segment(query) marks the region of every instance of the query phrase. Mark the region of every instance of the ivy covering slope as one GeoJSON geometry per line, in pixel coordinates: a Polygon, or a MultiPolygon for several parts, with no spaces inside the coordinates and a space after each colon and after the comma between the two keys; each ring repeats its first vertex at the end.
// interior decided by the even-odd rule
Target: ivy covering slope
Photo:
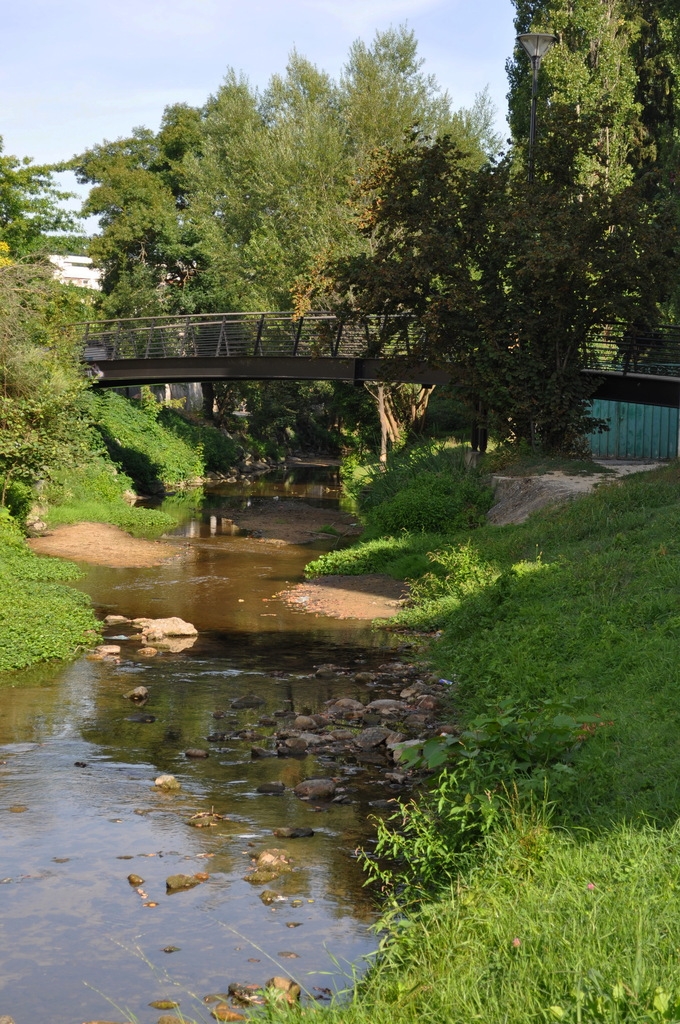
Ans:
{"type": "Polygon", "coordinates": [[[0,672],[26,667],[38,661],[71,657],[79,647],[91,645],[98,626],[88,598],[78,591],[63,584],[82,575],[81,570],[73,563],[55,559],[37,557],[26,547],[21,531],[4,509],[0,509],[0,672]]]}

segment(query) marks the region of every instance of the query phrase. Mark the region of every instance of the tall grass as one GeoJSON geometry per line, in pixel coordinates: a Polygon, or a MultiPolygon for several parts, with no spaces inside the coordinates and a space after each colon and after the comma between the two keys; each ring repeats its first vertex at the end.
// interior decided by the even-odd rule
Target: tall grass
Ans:
{"type": "Polygon", "coordinates": [[[511,827],[491,835],[479,866],[460,879],[447,898],[425,906],[406,920],[396,918],[373,972],[358,987],[350,1004],[319,1013],[327,1024],[421,1024],[425,1021],[440,1024],[524,1024],[562,1020],[568,1024],[648,1024],[680,1020],[680,825],[661,832],[649,826],[620,825],[602,837],[574,836],[546,827],[540,820],[515,821],[511,827]]]}

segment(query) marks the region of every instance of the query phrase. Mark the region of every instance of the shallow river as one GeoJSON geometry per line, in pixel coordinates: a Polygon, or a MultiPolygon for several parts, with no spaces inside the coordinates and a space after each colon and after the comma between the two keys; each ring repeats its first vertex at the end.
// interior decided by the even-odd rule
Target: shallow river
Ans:
{"type": "MultiPolygon", "coordinates": [[[[80,660],[66,666],[41,667],[0,680],[0,1015],[10,1014],[18,1024],[76,1024],[98,1020],[155,1024],[161,1012],[147,1004],[162,999],[178,1001],[186,1018],[211,1020],[204,995],[226,991],[230,982],[263,983],[274,974],[293,976],[314,998],[345,987],[376,945],[374,907],[353,852],[369,833],[370,801],[388,795],[370,769],[315,757],[251,759],[252,740],[205,741],[217,729],[231,733],[249,726],[263,739],[274,730],[257,721],[278,711],[315,712],[333,696],[367,697],[356,683],[314,678],[314,666],[330,662],[359,669],[384,662],[391,639],[356,621],[337,621],[290,610],[273,596],[288,582],[298,581],[312,553],[309,546],[273,546],[249,536],[235,536],[225,513],[247,500],[235,485],[211,494],[198,511],[184,511],[175,538],[180,554],[162,565],[146,569],[88,568],[78,586],[91,595],[101,615],[179,616],[197,625],[200,637],[191,649],[145,661],[135,655],[139,645],[121,640],[121,664],[80,660]],[[341,776],[350,802],[317,809],[295,798],[291,788],[306,777],[341,776]],[[284,846],[294,858],[295,870],[265,887],[244,881],[254,852],[284,846]],[[209,880],[188,891],[165,895],[167,875],[208,871],[209,880]],[[129,720],[138,710],[122,694],[140,683],[150,689],[149,724],[129,720]],[[271,834],[279,826],[312,826],[314,838],[281,841],[271,834]],[[227,817],[216,827],[196,829],[187,823],[195,813],[212,809],[227,817]],[[180,794],[164,795],[152,785],[157,774],[169,772],[182,782],[180,794]],[[250,693],[263,697],[264,706],[232,712],[231,701],[250,693]],[[258,784],[281,779],[287,787],[283,796],[258,795],[258,784]],[[211,750],[207,760],[188,760],[183,752],[192,746],[211,750]],[[268,886],[286,898],[266,906],[259,895],[268,886]],[[143,877],[142,895],[126,879],[131,872],[143,877]]],[[[331,471],[301,469],[263,479],[247,489],[265,500],[296,500],[337,507],[339,496],[331,471]]],[[[126,635],[121,626],[106,630],[108,636],[126,635]]]]}

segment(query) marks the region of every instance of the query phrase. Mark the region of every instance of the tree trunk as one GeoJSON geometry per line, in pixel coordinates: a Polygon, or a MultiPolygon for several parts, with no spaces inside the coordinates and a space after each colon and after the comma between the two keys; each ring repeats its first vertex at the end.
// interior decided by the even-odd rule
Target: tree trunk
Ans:
{"type": "Polygon", "coordinates": [[[202,382],[201,385],[203,396],[203,414],[205,419],[209,421],[214,421],[215,388],[213,382],[202,382]]]}

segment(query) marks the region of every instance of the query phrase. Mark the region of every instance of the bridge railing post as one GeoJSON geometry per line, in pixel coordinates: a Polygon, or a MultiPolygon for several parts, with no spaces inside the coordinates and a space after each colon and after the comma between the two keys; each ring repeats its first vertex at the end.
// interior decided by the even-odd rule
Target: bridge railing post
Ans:
{"type": "Polygon", "coordinates": [[[344,323],[342,320],[340,320],[335,339],[331,344],[331,354],[334,358],[338,356],[343,331],[344,323]]]}
{"type": "Polygon", "coordinates": [[[301,316],[298,321],[297,326],[294,337],[293,356],[297,356],[299,346],[303,327],[304,318],[305,317],[301,316]]]}
{"type": "Polygon", "coordinates": [[[262,335],[265,323],[265,316],[263,313],[259,320],[254,351],[254,355],[262,355],[262,335]]]}
{"type": "Polygon", "coordinates": [[[145,354],[145,358],[149,358],[150,354],[150,351],[153,339],[154,329],[156,320],[153,318],[149,327],[148,331],[146,347],[145,354]]]}
{"type": "MultiPolygon", "coordinates": [[[[223,340],[226,338],[226,322],[227,318],[225,314],[222,318],[215,355],[217,358],[220,354],[223,340]]],[[[229,356],[228,345],[227,341],[225,345],[226,350],[225,354],[229,356]]]]}

